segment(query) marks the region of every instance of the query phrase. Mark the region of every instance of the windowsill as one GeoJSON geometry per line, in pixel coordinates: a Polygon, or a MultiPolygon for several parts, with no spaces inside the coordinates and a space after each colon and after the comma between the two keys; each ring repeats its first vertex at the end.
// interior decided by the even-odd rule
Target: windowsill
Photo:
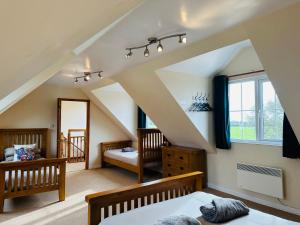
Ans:
{"type": "Polygon", "coordinates": [[[282,146],[282,142],[278,142],[266,141],[258,141],[242,140],[231,140],[232,143],[248,144],[264,145],[273,146],[280,146],[278,147],[282,146]]]}

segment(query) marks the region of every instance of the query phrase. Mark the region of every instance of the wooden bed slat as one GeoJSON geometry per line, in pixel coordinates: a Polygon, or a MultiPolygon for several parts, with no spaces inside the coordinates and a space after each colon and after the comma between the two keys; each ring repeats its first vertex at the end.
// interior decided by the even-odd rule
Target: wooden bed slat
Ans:
{"type": "MultiPolygon", "coordinates": [[[[4,199],[30,195],[43,192],[58,190],[59,194],[59,200],[62,201],[65,199],[65,175],[66,159],[62,158],[62,159],[45,159],[29,161],[24,161],[0,163],[0,213],[3,212],[4,199]],[[7,181],[4,180],[6,176],[7,181]],[[47,173],[48,169],[50,173],[47,173]]],[[[48,128],[29,128],[27,129],[0,129],[0,160],[2,161],[5,148],[13,147],[14,144],[36,144],[41,150],[41,157],[47,158],[48,146],[48,128]]]]}
{"type": "MultiPolygon", "coordinates": [[[[124,213],[124,202],[128,203],[127,204],[127,212],[136,208],[145,206],[145,199],[148,205],[152,204],[159,201],[164,201],[169,199],[166,194],[167,190],[171,190],[170,193],[173,197],[173,194],[178,196],[178,191],[183,189],[187,187],[193,192],[202,190],[202,180],[203,172],[194,172],[192,173],[186,174],[173,177],[163,178],[163,179],[147,183],[133,185],[126,187],[109,191],[100,192],[86,196],[86,203],[87,201],[89,206],[88,209],[89,213],[88,218],[88,225],[98,225],[103,219],[108,217],[109,207],[113,208],[112,209],[112,214],[110,215],[115,215],[116,209],[118,205],[120,208],[120,213],[124,213]],[[162,193],[166,193],[164,199],[160,197],[162,193]],[[104,218],[102,215],[101,208],[104,209],[104,218]],[[135,207],[131,207],[131,201],[133,201],[133,206],[135,207]],[[139,207],[138,200],[141,198],[139,207]],[[152,195],[153,201],[150,200],[152,195]]],[[[186,195],[187,193],[182,192],[180,196],[186,195]]]]}

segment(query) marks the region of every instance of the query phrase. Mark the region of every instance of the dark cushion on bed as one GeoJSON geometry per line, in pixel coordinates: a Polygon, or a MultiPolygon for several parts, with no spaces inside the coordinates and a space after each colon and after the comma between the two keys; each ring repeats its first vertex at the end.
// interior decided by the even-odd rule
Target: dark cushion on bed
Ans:
{"type": "Polygon", "coordinates": [[[7,156],[9,157],[5,157],[5,161],[8,162],[12,162],[14,160],[14,156],[7,156]]]}
{"type": "Polygon", "coordinates": [[[124,152],[133,152],[136,150],[132,147],[125,147],[124,149],[123,147],[121,151],[124,152]]]}

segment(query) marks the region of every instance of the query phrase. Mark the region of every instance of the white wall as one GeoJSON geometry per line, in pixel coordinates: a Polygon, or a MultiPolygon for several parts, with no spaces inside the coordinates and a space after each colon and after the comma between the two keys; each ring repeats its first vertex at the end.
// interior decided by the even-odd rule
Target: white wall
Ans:
{"type": "MultiPolygon", "coordinates": [[[[8,110],[0,115],[0,128],[51,128],[51,141],[50,145],[51,149],[51,156],[56,157],[56,134],[57,112],[57,98],[71,98],[88,99],[86,95],[78,88],[67,88],[67,87],[44,84],[23,99],[8,110]]],[[[119,127],[108,117],[91,102],[90,129],[90,168],[100,167],[100,153],[99,146],[100,142],[119,140],[125,140],[129,138],[125,133],[121,131],[119,127]]]]}
{"type": "Polygon", "coordinates": [[[188,109],[193,102],[192,100],[192,96],[203,93],[209,94],[209,99],[208,99],[210,106],[212,101],[212,79],[209,77],[204,77],[200,75],[190,74],[185,73],[168,71],[164,70],[157,71],[159,77],[175,99],[182,109],[208,142],[214,146],[213,138],[212,119],[213,112],[189,112],[188,109]]]}
{"type": "Polygon", "coordinates": [[[92,91],[93,93],[98,99],[108,110],[112,115],[114,117],[130,132],[131,136],[136,137],[137,123],[137,106],[133,100],[122,87],[119,83],[114,83],[109,85],[96,89],[92,91]]]}
{"type": "Polygon", "coordinates": [[[69,136],[68,135],[68,130],[71,129],[86,129],[87,109],[87,104],[86,102],[66,101],[62,101],[61,104],[61,132],[63,132],[65,137],[69,136]]]}

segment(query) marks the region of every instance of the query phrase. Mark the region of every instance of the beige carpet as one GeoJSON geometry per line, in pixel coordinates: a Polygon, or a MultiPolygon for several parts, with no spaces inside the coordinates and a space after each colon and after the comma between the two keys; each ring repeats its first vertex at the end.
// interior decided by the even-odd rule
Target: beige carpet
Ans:
{"type": "Polygon", "coordinates": [[[5,200],[4,214],[0,214],[0,224],[5,225],[83,225],[87,224],[87,205],[85,202],[85,195],[96,192],[111,189],[136,183],[137,179],[135,174],[116,168],[110,168],[106,169],[84,170],[67,173],[66,182],[66,200],[63,202],[58,202],[58,195],[57,191],[53,192],[39,194],[32,196],[13,199],[5,200]]]}
{"type": "MultiPolygon", "coordinates": [[[[87,225],[87,205],[85,202],[85,195],[96,192],[125,186],[136,183],[137,179],[136,175],[125,170],[113,167],[105,169],[87,170],[76,171],[67,173],[66,184],[66,201],[62,202],[58,202],[58,193],[56,192],[43,193],[28,197],[17,198],[10,200],[5,200],[5,213],[0,214],[0,224],[3,225],[87,225]]],[[[271,214],[287,219],[300,222],[300,217],[284,212],[244,200],[250,207],[271,214]]],[[[211,189],[207,189],[206,192],[215,194],[224,197],[233,197],[221,192],[216,191],[211,189]]],[[[159,178],[152,175],[147,179],[159,178]]],[[[71,167],[70,170],[77,169],[79,167],[71,167]]]]}

